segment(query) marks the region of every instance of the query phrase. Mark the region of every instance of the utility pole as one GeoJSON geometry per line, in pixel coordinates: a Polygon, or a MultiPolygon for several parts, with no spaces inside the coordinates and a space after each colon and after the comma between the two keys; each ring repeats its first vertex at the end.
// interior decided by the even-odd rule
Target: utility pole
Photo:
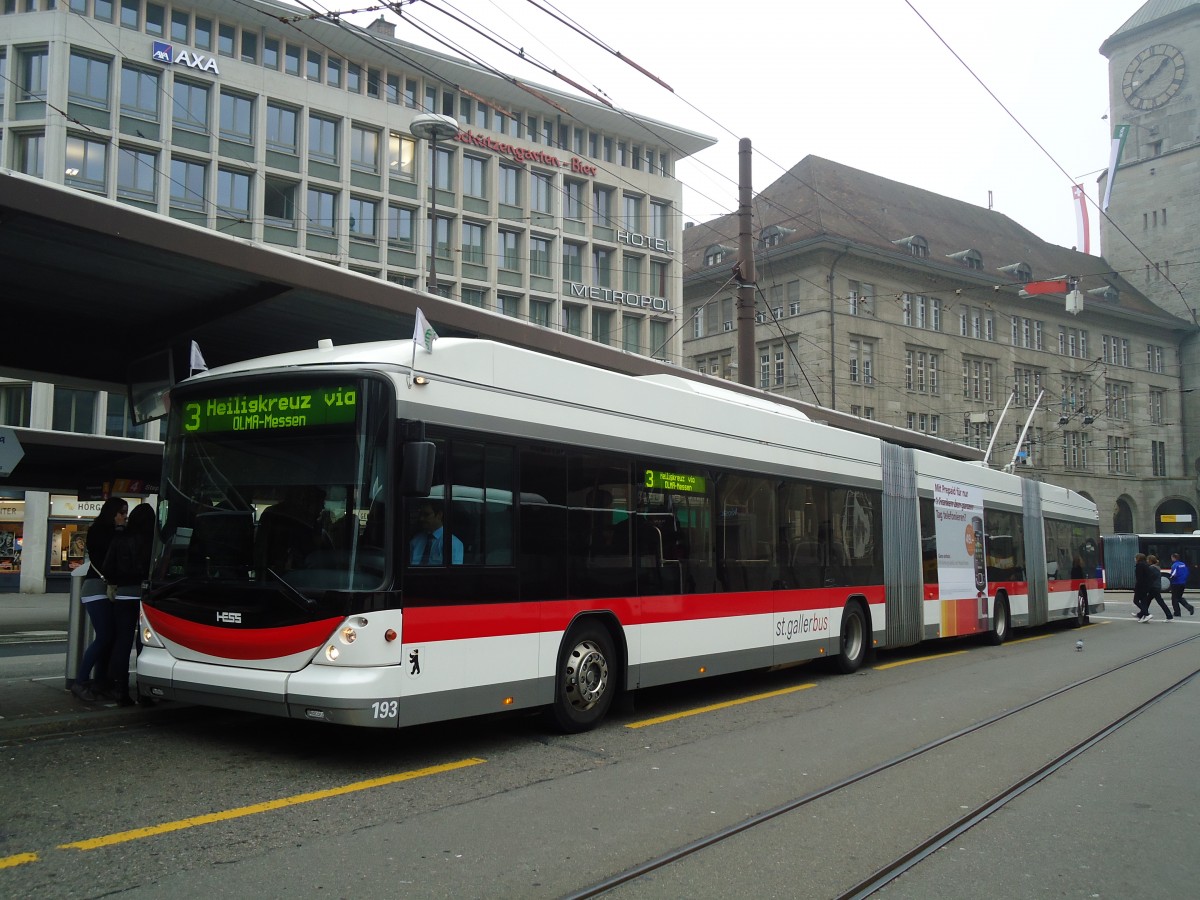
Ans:
{"type": "Polygon", "coordinates": [[[739,256],[735,277],[738,283],[737,296],[737,332],[738,382],[744,385],[754,386],[756,367],[755,317],[754,313],[756,278],[754,259],[753,223],[752,210],[752,175],[751,142],[747,137],[739,141],[739,256]]]}

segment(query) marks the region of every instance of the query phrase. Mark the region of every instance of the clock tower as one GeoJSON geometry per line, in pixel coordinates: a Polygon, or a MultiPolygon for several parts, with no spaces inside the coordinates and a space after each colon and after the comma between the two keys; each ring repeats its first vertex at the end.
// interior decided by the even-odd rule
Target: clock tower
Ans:
{"type": "MultiPolygon", "coordinates": [[[[1103,255],[1108,264],[1157,306],[1196,326],[1198,331],[1167,347],[1166,365],[1179,364],[1180,397],[1167,399],[1165,414],[1177,423],[1181,447],[1172,445],[1161,432],[1156,437],[1171,445],[1166,455],[1166,474],[1188,478],[1193,489],[1180,488],[1181,481],[1162,482],[1166,493],[1200,506],[1200,198],[1200,0],[1148,0],[1099,47],[1109,64],[1110,125],[1127,127],[1123,155],[1115,170],[1101,175],[1099,195],[1103,198],[1111,180],[1111,194],[1107,216],[1101,215],[1100,228],[1103,255]]],[[[1153,417],[1142,415],[1137,421],[1153,423],[1153,417]]]]}
{"type": "Polygon", "coordinates": [[[1103,257],[1143,294],[1164,309],[1191,322],[1200,317],[1200,241],[1196,237],[1200,224],[1200,0],[1149,0],[1099,47],[1109,62],[1110,125],[1128,125],[1122,157],[1116,171],[1101,175],[1100,197],[1112,179],[1109,219],[1100,218],[1103,257]]]}

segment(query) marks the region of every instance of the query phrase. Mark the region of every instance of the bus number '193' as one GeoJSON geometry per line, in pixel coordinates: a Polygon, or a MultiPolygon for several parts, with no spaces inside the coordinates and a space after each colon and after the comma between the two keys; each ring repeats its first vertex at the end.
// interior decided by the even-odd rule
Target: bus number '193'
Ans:
{"type": "Polygon", "coordinates": [[[385,701],[373,702],[371,705],[373,713],[373,717],[377,719],[385,719],[396,718],[398,711],[398,700],[387,700],[385,701]]]}

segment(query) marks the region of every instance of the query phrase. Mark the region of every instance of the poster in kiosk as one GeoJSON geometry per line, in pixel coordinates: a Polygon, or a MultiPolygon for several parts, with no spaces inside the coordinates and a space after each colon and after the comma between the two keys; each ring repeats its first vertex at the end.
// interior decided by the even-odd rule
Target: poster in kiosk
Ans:
{"type": "Polygon", "coordinates": [[[985,548],[985,525],[981,489],[959,483],[938,481],[935,485],[934,507],[938,557],[938,580],[942,636],[966,635],[985,632],[988,626],[988,596],[985,548]]]}

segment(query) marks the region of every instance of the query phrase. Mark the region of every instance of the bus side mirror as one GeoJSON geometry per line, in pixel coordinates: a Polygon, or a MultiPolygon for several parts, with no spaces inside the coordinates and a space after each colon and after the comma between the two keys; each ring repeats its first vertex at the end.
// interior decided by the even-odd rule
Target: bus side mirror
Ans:
{"type": "Polygon", "coordinates": [[[413,497],[424,497],[429,495],[432,485],[436,455],[436,445],[431,441],[410,441],[402,444],[402,461],[400,481],[400,489],[402,496],[413,497]]]}

